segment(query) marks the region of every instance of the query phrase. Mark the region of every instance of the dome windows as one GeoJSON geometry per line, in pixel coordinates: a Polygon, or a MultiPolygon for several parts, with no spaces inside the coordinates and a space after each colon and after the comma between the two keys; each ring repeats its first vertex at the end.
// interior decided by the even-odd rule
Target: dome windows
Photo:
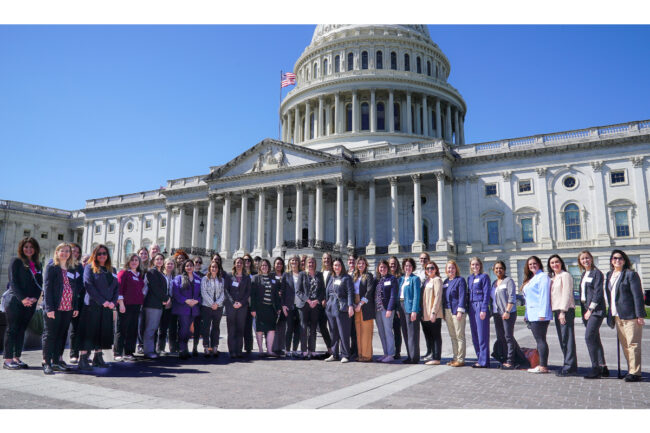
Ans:
{"type": "Polygon", "coordinates": [[[377,102],[377,130],[378,130],[382,131],[386,129],[385,126],[385,107],[383,102],[379,102],[378,104],[377,102]]]}
{"type": "Polygon", "coordinates": [[[351,51],[347,56],[347,71],[352,71],[354,67],[354,55],[351,51]]]}
{"type": "Polygon", "coordinates": [[[408,53],[405,53],[404,56],[404,70],[406,71],[410,71],[410,57],[408,53]]]}
{"type": "Polygon", "coordinates": [[[328,60],[326,57],[323,61],[323,67],[322,72],[323,70],[323,76],[326,76],[328,73],[328,60]]]}
{"type": "Polygon", "coordinates": [[[431,66],[431,62],[429,61],[427,61],[427,76],[431,76],[432,74],[431,66]]]}
{"type": "Polygon", "coordinates": [[[393,70],[397,70],[397,55],[395,52],[391,52],[391,69],[393,70]]]}
{"type": "Polygon", "coordinates": [[[400,113],[400,104],[396,102],[393,105],[394,130],[397,131],[401,131],[401,127],[400,118],[401,118],[400,113]]]}
{"type": "Polygon", "coordinates": [[[421,74],[422,72],[422,67],[421,58],[418,56],[416,59],[416,72],[421,74]]]}
{"type": "Polygon", "coordinates": [[[319,64],[315,63],[313,65],[313,77],[315,80],[318,76],[318,65],[319,64]]]}
{"type": "Polygon", "coordinates": [[[368,53],[367,51],[363,51],[361,55],[361,69],[368,69],[368,53]]]}
{"type": "Polygon", "coordinates": [[[382,51],[377,51],[376,54],[375,62],[376,66],[375,65],[376,69],[383,69],[383,55],[382,51]]]}
{"type": "Polygon", "coordinates": [[[346,104],[346,123],[345,128],[346,132],[348,132],[352,131],[352,105],[350,104],[346,104]]]}
{"type": "Polygon", "coordinates": [[[369,103],[365,102],[361,104],[361,130],[366,131],[370,129],[370,122],[369,103]]]}
{"type": "Polygon", "coordinates": [[[340,56],[338,55],[336,55],[334,61],[334,71],[335,73],[339,73],[340,71],[340,56]]]}

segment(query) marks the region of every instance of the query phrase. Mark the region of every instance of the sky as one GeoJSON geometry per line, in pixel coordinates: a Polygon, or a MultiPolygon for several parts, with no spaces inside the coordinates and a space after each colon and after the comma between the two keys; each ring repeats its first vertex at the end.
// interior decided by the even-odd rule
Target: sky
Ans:
{"type": "MultiPolygon", "coordinates": [[[[158,189],[171,179],[209,173],[209,166],[224,164],[267,137],[278,138],[278,119],[280,70],[289,71],[311,39],[314,25],[76,25],[1,25],[0,38],[0,198],[72,210],[83,208],[87,199],[158,189]]],[[[430,25],[430,34],[451,62],[449,82],[461,92],[468,106],[465,124],[466,143],[474,143],[638,120],[650,119],[650,26],[610,26],[430,25]]]]}

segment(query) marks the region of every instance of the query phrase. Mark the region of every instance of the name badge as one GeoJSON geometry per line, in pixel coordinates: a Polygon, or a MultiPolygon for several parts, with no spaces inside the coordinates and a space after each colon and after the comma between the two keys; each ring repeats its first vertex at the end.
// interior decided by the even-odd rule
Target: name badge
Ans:
{"type": "Polygon", "coordinates": [[[584,281],[587,283],[589,283],[593,281],[593,277],[585,277],[584,281]]]}
{"type": "Polygon", "coordinates": [[[200,284],[201,281],[197,279],[195,279],[194,282],[198,284],[200,284]]]}
{"type": "Polygon", "coordinates": [[[117,278],[117,275],[114,273],[112,273],[113,277],[116,278],[117,278]]]}
{"type": "Polygon", "coordinates": [[[81,275],[77,272],[75,272],[74,277],[76,279],[80,277],[81,275]]]}
{"type": "Polygon", "coordinates": [[[276,282],[276,280],[274,279],[269,280],[271,281],[271,283],[275,284],[276,282]]]}
{"type": "Polygon", "coordinates": [[[239,287],[239,282],[235,281],[233,283],[232,281],[232,286],[235,287],[239,287]]]}
{"type": "Polygon", "coordinates": [[[409,286],[410,284],[410,280],[406,280],[403,285],[404,286],[409,286]]]}
{"type": "Polygon", "coordinates": [[[69,278],[73,278],[73,279],[75,278],[75,274],[70,272],[67,272],[67,277],[69,278]]]}
{"type": "Polygon", "coordinates": [[[444,284],[443,283],[443,288],[448,288],[448,283],[444,284]]]}
{"type": "Polygon", "coordinates": [[[389,281],[385,281],[384,284],[384,286],[391,286],[391,282],[389,281]]]}
{"type": "Polygon", "coordinates": [[[134,276],[133,279],[135,281],[139,281],[139,278],[134,276]]]}
{"type": "Polygon", "coordinates": [[[341,282],[341,281],[342,280],[338,279],[334,281],[334,286],[340,286],[341,282]]]}
{"type": "Polygon", "coordinates": [[[474,280],[474,284],[481,282],[480,281],[480,279],[479,278],[475,278],[474,280]]]}
{"type": "Polygon", "coordinates": [[[503,284],[498,287],[500,289],[505,289],[507,288],[506,284],[503,284]]]}

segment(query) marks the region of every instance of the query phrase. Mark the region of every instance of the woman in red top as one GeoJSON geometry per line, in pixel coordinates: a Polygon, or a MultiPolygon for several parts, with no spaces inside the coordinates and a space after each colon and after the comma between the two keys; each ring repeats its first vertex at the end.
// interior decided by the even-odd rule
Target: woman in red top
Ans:
{"type": "Polygon", "coordinates": [[[115,335],[114,350],[114,360],[118,362],[123,360],[128,361],[134,361],[133,353],[135,352],[138,327],[138,317],[143,304],[144,298],[143,290],[144,286],[144,276],[141,267],[141,258],[136,254],[132,254],[126,263],[125,268],[118,273],[118,308],[117,331],[115,335]]]}

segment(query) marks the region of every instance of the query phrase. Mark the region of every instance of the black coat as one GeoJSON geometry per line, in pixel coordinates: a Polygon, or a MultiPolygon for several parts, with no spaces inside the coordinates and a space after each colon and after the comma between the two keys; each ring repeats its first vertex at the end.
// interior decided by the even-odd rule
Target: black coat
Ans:
{"type": "Polygon", "coordinates": [[[224,281],[226,315],[233,309],[233,303],[238,302],[247,307],[249,303],[249,298],[251,295],[251,277],[247,275],[243,276],[241,281],[237,284],[235,278],[232,274],[228,274],[229,278],[224,281]]]}
{"type": "MultiPolygon", "coordinates": [[[[263,281],[263,274],[257,274],[251,278],[251,302],[250,311],[255,312],[262,306],[264,293],[265,289],[263,281]]],[[[274,274],[269,276],[271,283],[271,291],[272,303],[274,311],[278,311],[282,308],[282,303],[280,295],[281,282],[274,274]]]]}
{"type": "Polygon", "coordinates": [[[362,278],[360,279],[359,290],[359,295],[361,299],[366,298],[367,302],[362,305],[361,310],[364,321],[370,320],[374,320],[376,315],[375,300],[375,282],[372,274],[368,273],[367,272],[365,280],[362,278]]]}
{"type": "Polygon", "coordinates": [[[302,271],[298,275],[297,285],[294,283],[293,272],[286,272],[282,278],[282,287],[281,291],[282,295],[282,305],[288,307],[290,311],[296,308],[301,308],[304,306],[305,302],[300,299],[297,293],[299,290],[303,292],[305,291],[302,287],[303,283],[302,271]]]}
{"type": "MultiPolygon", "coordinates": [[[[45,269],[44,275],[43,298],[44,296],[43,309],[45,313],[57,311],[60,306],[63,292],[64,281],[61,266],[52,264],[47,265],[45,269]]],[[[73,311],[78,311],[78,286],[74,282],[74,269],[70,270],[67,270],[68,279],[72,290],[72,307],[73,311]]]]}
{"type": "Polygon", "coordinates": [[[613,271],[608,271],[605,282],[605,288],[610,307],[608,314],[608,323],[610,327],[614,325],[611,314],[611,307],[615,301],[619,319],[628,320],[646,317],[644,302],[644,297],[639,276],[635,271],[628,269],[623,271],[619,277],[616,289],[616,297],[613,301],[611,295],[610,278],[613,271]]]}
{"type": "Polygon", "coordinates": [[[20,301],[26,298],[34,298],[39,299],[42,291],[43,279],[41,268],[37,266],[36,268],[37,272],[34,276],[29,267],[19,257],[15,257],[11,261],[8,274],[11,287],[10,289],[16,298],[20,301]]]}
{"type": "Polygon", "coordinates": [[[164,308],[163,303],[169,301],[169,295],[167,281],[163,273],[154,268],[148,270],[145,276],[146,283],[148,288],[147,290],[147,294],[144,299],[143,306],[145,308],[149,308],[162,310],[164,308]]]}
{"type": "Polygon", "coordinates": [[[587,310],[588,309],[592,309],[592,315],[597,316],[605,316],[606,312],[606,308],[604,292],[604,278],[602,272],[596,268],[595,268],[588,272],[582,273],[581,282],[586,279],[592,279],[589,281],[585,282],[585,302],[581,304],[583,317],[587,310]]]}
{"type": "Polygon", "coordinates": [[[318,300],[321,304],[325,299],[325,285],[322,273],[317,271],[315,274],[317,285],[315,293],[310,292],[311,289],[309,281],[309,273],[302,271],[302,282],[296,292],[296,306],[299,308],[303,308],[308,300],[318,300]]]}

